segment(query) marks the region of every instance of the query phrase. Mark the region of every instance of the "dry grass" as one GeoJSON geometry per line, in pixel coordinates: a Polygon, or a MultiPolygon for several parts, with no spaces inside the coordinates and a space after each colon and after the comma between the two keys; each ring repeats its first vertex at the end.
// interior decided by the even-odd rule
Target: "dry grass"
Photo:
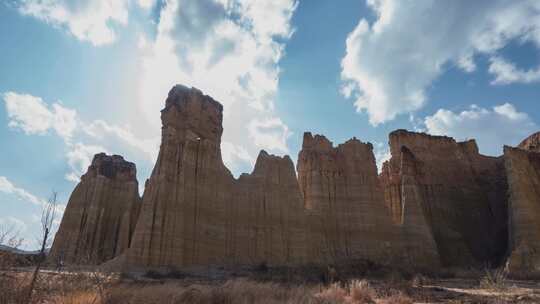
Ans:
{"type": "Polygon", "coordinates": [[[485,269],[485,275],[481,278],[480,283],[480,287],[486,289],[499,291],[508,289],[507,274],[504,269],[500,268],[500,269],[485,269]]]}
{"type": "Polygon", "coordinates": [[[123,303],[138,304],[143,304],[162,303],[169,304],[190,303],[199,304],[260,303],[264,304],[283,303],[323,303],[315,297],[310,289],[303,287],[292,288],[272,283],[258,283],[245,280],[240,279],[236,280],[231,280],[219,285],[211,285],[195,284],[188,286],[183,286],[179,283],[171,282],[162,284],[140,285],[130,285],[122,284],[112,288],[107,291],[103,304],[123,303]]]}

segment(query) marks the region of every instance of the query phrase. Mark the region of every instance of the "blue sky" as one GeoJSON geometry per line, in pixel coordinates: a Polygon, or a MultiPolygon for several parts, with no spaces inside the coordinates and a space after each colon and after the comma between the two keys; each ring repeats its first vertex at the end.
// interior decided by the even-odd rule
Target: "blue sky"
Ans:
{"type": "Polygon", "coordinates": [[[261,148],[279,155],[289,154],[296,160],[304,131],[324,134],[337,145],[354,136],[373,143],[378,162],[388,158],[387,135],[392,130],[402,128],[452,136],[460,140],[476,138],[482,153],[499,156],[504,144],[513,145],[540,127],[540,4],[534,0],[457,1],[345,0],[285,0],[265,1],[243,0],[47,0],[8,0],[0,4],[0,138],[2,150],[0,161],[0,225],[15,225],[26,239],[25,248],[35,248],[41,205],[53,189],[60,192],[60,201],[65,204],[80,175],[84,173],[94,153],[104,151],[121,155],[137,164],[139,183],[143,185],[153,166],[160,140],[159,112],[169,88],[176,83],[195,86],[224,104],[224,131],[222,147],[224,161],[235,175],[250,171],[261,148]]]}

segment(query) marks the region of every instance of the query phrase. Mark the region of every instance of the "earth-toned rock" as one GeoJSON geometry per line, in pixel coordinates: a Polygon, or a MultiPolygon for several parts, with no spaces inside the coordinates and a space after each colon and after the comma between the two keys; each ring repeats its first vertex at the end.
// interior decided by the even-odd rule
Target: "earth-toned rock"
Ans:
{"type": "Polygon", "coordinates": [[[231,239],[227,242],[232,251],[232,261],[244,264],[256,264],[267,263],[271,265],[284,265],[299,264],[306,261],[306,239],[308,231],[306,229],[306,219],[301,196],[292,161],[288,156],[280,157],[267,154],[264,150],[260,152],[252,174],[242,174],[236,183],[235,202],[230,214],[231,239]]]}
{"type": "Polygon", "coordinates": [[[103,153],[95,155],[91,164],[72,193],[49,255],[49,260],[54,263],[62,262],[66,263],[97,264],[109,260],[122,253],[129,247],[132,234],[138,217],[140,202],[135,164],[126,161],[120,156],[116,155],[110,156],[103,153]]]}
{"type": "Polygon", "coordinates": [[[303,257],[303,219],[301,200],[291,160],[287,157],[279,158],[261,152],[252,174],[242,176],[236,181],[222,162],[220,147],[222,131],[222,106],[210,97],[202,94],[198,89],[176,86],[170,91],[162,115],[162,143],[156,165],[146,185],[141,213],[127,258],[127,264],[136,267],[175,267],[220,264],[282,263],[297,261],[303,257]]]}
{"type": "Polygon", "coordinates": [[[325,136],[305,133],[297,165],[298,179],[291,159],[260,152],[252,172],[235,179],[222,161],[221,147],[223,105],[198,90],[179,85],[170,90],[162,113],[162,141],[157,161],[145,188],[141,205],[138,193],[135,165],[118,156],[97,155],[72,194],[50,254],[51,261],[73,263],[99,263],[110,260],[107,266],[126,270],[221,265],[264,265],[290,266],[313,263],[325,265],[358,260],[369,260],[376,263],[411,268],[498,266],[509,256],[507,265],[511,271],[540,270],[540,134],[533,134],[516,148],[505,147],[504,157],[481,156],[474,140],[457,142],[452,138],[398,130],[391,133],[389,139],[391,158],[378,174],[372,145],[353,138],[335,147],[325,136]]]}
{"type": "Polygon", "coordinates": [[[525,139],[518,145],[519,148],[535,152],[540,152],[540,132],[536,132],[525,139]]]}
{"type": "Polygon", "coordinates": [[[390,133],[390,147],[392,158],[385,166],[381,179],[384,185],[385,199],[387,205],[392,212],[395,222],[406,212],[403,189],[396,188],[397,180],[403,180],[402,162],[403,150],[414,162],[414,174],[408,178],[410,183],[416,184],[414,192],[419,201],[435,239],[442,264],[449,266],[462,266],[481,265],[485,263],[499,264],[506,251],[507,228],[506,181],[503,159],[480,155],[474,140],[458,143],[454,139],[443,136],[432,136],[425,134],[398,130],[390,133]]]}
{"type": "Polygon", "coordinates": [[[504,147],[504,153],[505,163],[508,176],[509,192],[509,248],[510,254],[507,264],[508,270],[512,272],[533,271],[540,271],[540,152],[536,152],[538,146],[526,144],[519,146],[529,148],[533,151],[525,150],[521,148],[504,147]]]}
{"type": "Polygon", "coordinates": [[[312,260],[332,263],[341,260],[359,257],[367,258],[384,257],[383,252],[391,250],[390,238],[388,230],[392,228],[389,215],[382,203],[382,195],[377,178],[377,172],[371,144],[363,143],[356,139],[352,139],[336,147],[324,136],[305,133],[302,148],[299,154],[298,163],[298,177],[301,191],[304,198],[304,204],[308,214],[308,228],[311,234],[309,240],[309,251],[312,260]]]}

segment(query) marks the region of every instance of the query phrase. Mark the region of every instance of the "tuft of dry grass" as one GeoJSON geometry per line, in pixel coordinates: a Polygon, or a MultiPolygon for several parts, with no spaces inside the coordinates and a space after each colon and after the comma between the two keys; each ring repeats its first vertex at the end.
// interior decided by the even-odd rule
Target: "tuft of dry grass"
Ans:
{"type": "Polygon", "coordinates": [[[501,291],[499,290],[506,290],[508,287],[507,280],[507,274],[504,269],[500,268],[500,269],[485,269],[485,275],[481,278],[480,283],[480,287],[485,289],[501,291]]]}
{"type": "Polygon", "coordinates": [[[316,294],[316,297],[322,300],[332,303],[355,304],[375,304],[376,292],[369,284],[366,280],[352,280],[346,287],[342,287],[338,284],[332,284],[327,288],[316,294]]]}
{"type": "Polygon", "coordinates": [[[412,304],[414,303],[412,299],[406,295],[400,292],[399,292],[390,296],[379,301],[380,304],[412,304]]]}

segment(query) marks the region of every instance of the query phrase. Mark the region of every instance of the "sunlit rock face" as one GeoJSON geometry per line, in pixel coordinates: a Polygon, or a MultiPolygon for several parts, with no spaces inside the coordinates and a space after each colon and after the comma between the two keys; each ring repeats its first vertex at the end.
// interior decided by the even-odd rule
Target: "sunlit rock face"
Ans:
{"type": "Polygon", "coordinates": [[[510,253],[507,264],[508,270],[512,272],[533,271],[540,271],[540,153],[538,143],[538,132],[527,139],[518,148],[504,147],[504,153],[505,163],[508,176],[509,192],[509,237],[510,253]]]}
{"type": "Polygon", "coordinates": [[[506,196],[507,186],[503,159],[479,155],[475,141],[457,142],[452,138],[441,136],[432,136],[425,134],[398,130],[390,133],[390,146],[392,158],[385,166],[381,178],[384,188],[385,201],[392,214],[393,221],[399,221],[406,213],[406,193],[402,184],[408,180],[409,190],[419,202],[435,240],[442,263],[447,266],[462,266],[481,265],[486,263],[499,264],[504,257],[507,247],[507,209],[506,196]],[[408,157],[410,165],[404,167],[404,157],[408,157]],[[414,166],[414,170],[405,168],[414,166]],[[411,188],[414,183],[414,192],[411,188]]]}
{"type": "Polygon", "coordinates": [[[311,259],[329,263],[354,257],[373,257],[382,256],[382,252],[391,248],[388,229],[392,229],[388,214],[382,202],[382,198],[377,178],[377,172],[371,144],[363,143],[356,139],[352,139],[336,147],[324,136],[305,133],[302,147],[298,160],[298,177],[308,218],[308,228],[311,233],[309,241],[311,259]]]}
{"type": "Polygon", "coordinates": [[[126,161],[120,156],[116,155],[110,156],[103,153],[95,155],[91,164],[72,193],[66,208],[61,224],[57,233],[48,259],[54,263],[98,264],[113,258],[122,253],[129,247],[132,234],[138,217],[140,202],[135,164],[126,161]]]}
{"type": "Polygon", "coordinates": [[[522,141],[518,146],[518,148],[534,152],[540,152],[540,132],[538,132],[531,135],[522,141]]]}
{"type": "Polygon", "coordinates": [[[309,232],[306,228],[306,220],[301,196],[292,161],[288,156],[280,157],[267,154],[265,151],[260,151],[252,174],[242,174],[236,183],[235,190],[235,202],[231,212],[231,248],[233,252],[232,256],[234,261],[246,264],[260,263],[264,262],[273,265],[291,265],[300,264],[306,261],[306,239],[309,232]]]}

